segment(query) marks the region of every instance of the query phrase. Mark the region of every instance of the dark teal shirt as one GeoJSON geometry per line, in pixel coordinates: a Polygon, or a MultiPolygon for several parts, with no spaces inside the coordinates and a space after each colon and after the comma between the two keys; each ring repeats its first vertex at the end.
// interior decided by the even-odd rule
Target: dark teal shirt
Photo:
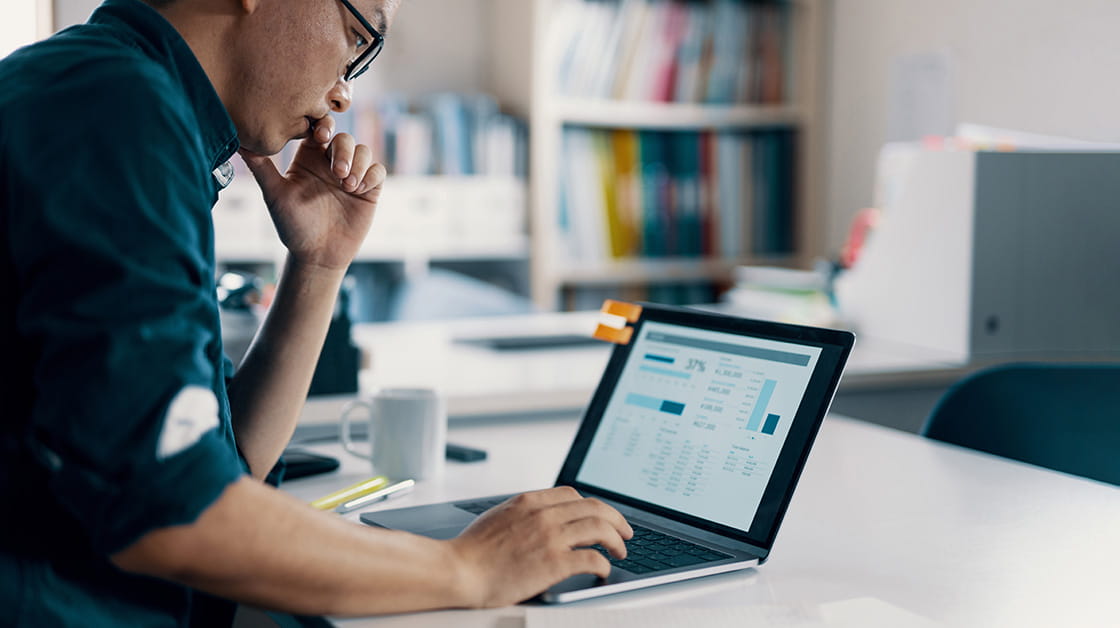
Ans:
{"type": "Polygon", "coordinates": [[[107,0],[87,22],[16,52],[0,62],[0,347],[5,375],[0,380],[0,613],[6,626],[176,626],[195,621],[207,598],[175,584],[120,572],[107,558],[155,528],[192,522],[246,469],[233,441],[226,387],[231,365],[223,357],[215,290],[212,209],[220,187],[215,171],[238,149],[235,128],[203,70],[182,37],[157,12],[136,0],[107,0]]]}

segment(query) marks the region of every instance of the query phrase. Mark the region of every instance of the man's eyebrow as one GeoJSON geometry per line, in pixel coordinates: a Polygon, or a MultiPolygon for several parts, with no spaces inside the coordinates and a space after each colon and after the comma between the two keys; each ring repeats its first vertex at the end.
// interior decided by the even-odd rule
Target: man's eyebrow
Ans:
{"type": "Polygon", "coordinates": [[[376,9],[373,17],[374,21],[373,25],[382,36],[386,35],[388,31],[388,24],[384,10],[380,9],[376,9]]]}

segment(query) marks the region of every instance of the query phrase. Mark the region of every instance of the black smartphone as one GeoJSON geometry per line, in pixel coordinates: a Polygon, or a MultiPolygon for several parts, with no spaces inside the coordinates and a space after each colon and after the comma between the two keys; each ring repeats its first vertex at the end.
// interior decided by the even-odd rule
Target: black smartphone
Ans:
{"type": "Polygon", "coordinates": [[[313,453],[302,449],[291,449],[283,451],[282,458],[285,464],[284,480],[291,480],[326,473],[337,469],[340,465],[340,461],[332,457],[313,453]]]}

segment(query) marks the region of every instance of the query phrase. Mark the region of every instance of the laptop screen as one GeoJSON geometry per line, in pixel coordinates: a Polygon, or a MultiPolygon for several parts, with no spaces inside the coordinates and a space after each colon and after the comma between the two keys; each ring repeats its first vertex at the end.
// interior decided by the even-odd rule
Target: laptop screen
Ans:
{"type": "Polygon", "coordinates": [[[819,348],[651,322],[641,328],[576,480],[659,505],[742,530],[748,530],[819,356],[819,348]]]}
{"type": "MultiPolygon", "coordinates": [[[[576,487],[592,487],[609,496],[665,513],[681,514],[675,518],[723,532],[733,530],[746,540],[768,546],[835,386],[846,348],[789,331],[809,329],[752,321],[762,332],[745,334],[743,329],[720,330],[718,324],[699,326],[661,320],[641,320],[629,345],[618,349],[596,395],[565,470],[576,487]]],[[[712,318],[703,322],[744,320],[700,314],[686,315],[712,318]]],[[[820,330],[824,335],[845,333],[820,330]]]]}

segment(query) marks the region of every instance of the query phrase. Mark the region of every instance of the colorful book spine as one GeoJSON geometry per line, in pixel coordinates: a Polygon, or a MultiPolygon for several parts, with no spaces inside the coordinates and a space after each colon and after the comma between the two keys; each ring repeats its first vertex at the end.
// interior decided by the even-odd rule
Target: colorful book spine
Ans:
{"type": "Polygon", "coordinates": [[[640,149],[639,135],[632,131],[611,131],[611,148],[614,161],[615,178],[614,182],[617,208],[621,225],[624,243],[622,257],[633,257],[639,255],[643,248],[641,211],[642,203],[640,149]]]}
{"type": "Polygon", "coordinates": [[[792,26],[790,2],[748,2],[739,0],[569,0],[557,4],[552,24],[559,46],[556,83],[561,95],[577,98],[619,99],[658,102],[753,103],[778,104],[788,94],[792,26]]]}
{"type": "Polygon", "coordinates": [[[797,132],[788,129],[746,132],[638,131],[569,128],[564,130],[560,226],[573,260],[585,262],[609,259],[681,257],[714,257],[740,262],[754,255],[780,255],[793,251],[797,132]]]}
{"type": "Polygon", "coordinates": [[[358,141],[371,147],[375,158],[385,165],[391,175],[446,175],[516,177],[525,178],[528,168],[528,127],[524,120],[502,113],[495,99],[487,94],[442,93],[414,103],[399,95],[384,95],[371,105],[356,105],[350,112],[339,117],[338,129],[353,134],[358,141]]]}

